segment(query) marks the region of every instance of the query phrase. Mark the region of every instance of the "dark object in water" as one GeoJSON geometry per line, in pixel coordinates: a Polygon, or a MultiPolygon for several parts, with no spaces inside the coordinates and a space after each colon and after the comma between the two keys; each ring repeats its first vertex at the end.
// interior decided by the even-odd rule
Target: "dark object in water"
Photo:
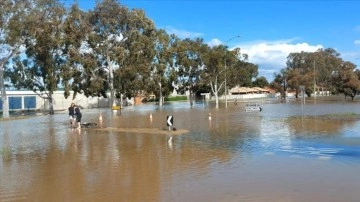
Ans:
{"type": "Polygon", "coordinates": [[[81,126],[86,128],[91,127],[97,126],[97,124],[95,123],[85,123],[81,124],[81,126]]]}

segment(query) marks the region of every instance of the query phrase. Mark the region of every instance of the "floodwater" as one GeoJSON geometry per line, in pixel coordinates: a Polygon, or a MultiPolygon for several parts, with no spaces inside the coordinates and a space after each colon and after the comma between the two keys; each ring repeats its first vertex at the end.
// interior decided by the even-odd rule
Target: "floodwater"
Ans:
{"type": "Polygon", "coordinates": [[[173,126],[178,129],[187,129],[188,133],[179,135],[139,133],[135,132],[100,131],[89,128],[79,130],[69,128],[67,112],[58,112],[54,115],[40,115],[25,119],[0,122],[0,201],[129,201],[133,202],[154,201],[168,202],[199,201],[213,202],[264,201],[360,201],[360,120],[331,120],[315,118],[324,114],[351,113],[360,114],[359,102],[310,102],[303,104],[298,101],[283,103],[262,100],[262,112],[244,112],[245,103],[230,104],[226,110],[223,104],[217,110],[212,103],[199,102],[190,107],[189,102],[176,102],[159,107],[153,104],[126,107],[119,112],[114,113],[107,109],[83,109],[83,122],[92,122],[103,128],[111,127],[120,128],[154,128],[168,130],[167,116],[174,116],[173,126]],[[314,117],[308,120],[307,116],[314,117]],[[299,118],[288,118],[295,116],[299,118]]]}

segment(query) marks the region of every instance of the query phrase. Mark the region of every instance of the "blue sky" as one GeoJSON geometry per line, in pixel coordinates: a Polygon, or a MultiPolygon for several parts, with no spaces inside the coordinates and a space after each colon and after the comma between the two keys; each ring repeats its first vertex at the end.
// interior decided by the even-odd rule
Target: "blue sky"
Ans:
{"type": "MultiPolygon", "coordinates": [[[[307,51],[311,52],[321,48],[332,48],[341,54],[342,58],[355,64],[360,68],[360,1],[354,0],[345,0],[341,1],[333,0],[324,1],[316,0],[290,0],[286,1],[274,0],[263,1],[255,0],[167,0],[121,0],[120,3],[131,8],[143,9],[148,17],[153,20],[157,28],[163,28],[169,33],[173,33],[182,38],[188,38],[200,37],[210,45],[226,44],[231,49],[239,46],[249,57],[249,61],[259,65],[259,76],[265,76],[269,81],[273,81],[273,74],[278,72],[285,67],[286,57],[292,52],[307,51]],[[240,38],[233,38],[239,34],[240,38]]],[[[80,7],[86,10],[94,8],[95,0],[78,0],[80,7]]],[[[64,0],[70,2],[72,0],[64,0]]]]}

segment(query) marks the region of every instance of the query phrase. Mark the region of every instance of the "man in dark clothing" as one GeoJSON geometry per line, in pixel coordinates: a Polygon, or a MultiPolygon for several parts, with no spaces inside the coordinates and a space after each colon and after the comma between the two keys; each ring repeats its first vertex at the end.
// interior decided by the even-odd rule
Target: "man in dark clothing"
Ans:
{"type": "Polygon", "coordinates": [[[72,126],[75,125],[75,108],[74,110],[75,105],[73,102],[69,108],[68,107],[69,113],[70,123],[70,127],[74,127],[72,126]]]}
{"type": "Polygon", "coordinates": [[[77,128],[80,129],[81,127],[81,122],[82,114],[80,110],[79,106],[75,105],[74,109],[75,111],[76,116],[77,128]]]}

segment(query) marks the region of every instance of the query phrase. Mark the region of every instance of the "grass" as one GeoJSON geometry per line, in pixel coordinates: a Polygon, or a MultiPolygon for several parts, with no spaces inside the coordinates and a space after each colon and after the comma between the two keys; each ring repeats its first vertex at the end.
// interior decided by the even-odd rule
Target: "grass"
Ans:
{"type": "MultiPolygon", "coordinates": [[[[171,96],[170,97],[166,97],[165,96],[164,101],[185,101],[187,100],[187,96],[171,96]]],[[[160,100],[157,98],[155,99],[148,99],[147,102],[157,102],[160,100]]]]}
{"type": "Polygon", "coordinates": [[[11,151],[9,147],[5,147],[7,148],[0,148],[0,155],[2,155],[5,159],[9,159],[11,155],[11,151]]]}
{"type": "Polygon", "coordinates": [[[165,101],[182,101],[187,100],[187,96],[175,96],[173,97],[167,97],[166,96],[165,101]]]}

